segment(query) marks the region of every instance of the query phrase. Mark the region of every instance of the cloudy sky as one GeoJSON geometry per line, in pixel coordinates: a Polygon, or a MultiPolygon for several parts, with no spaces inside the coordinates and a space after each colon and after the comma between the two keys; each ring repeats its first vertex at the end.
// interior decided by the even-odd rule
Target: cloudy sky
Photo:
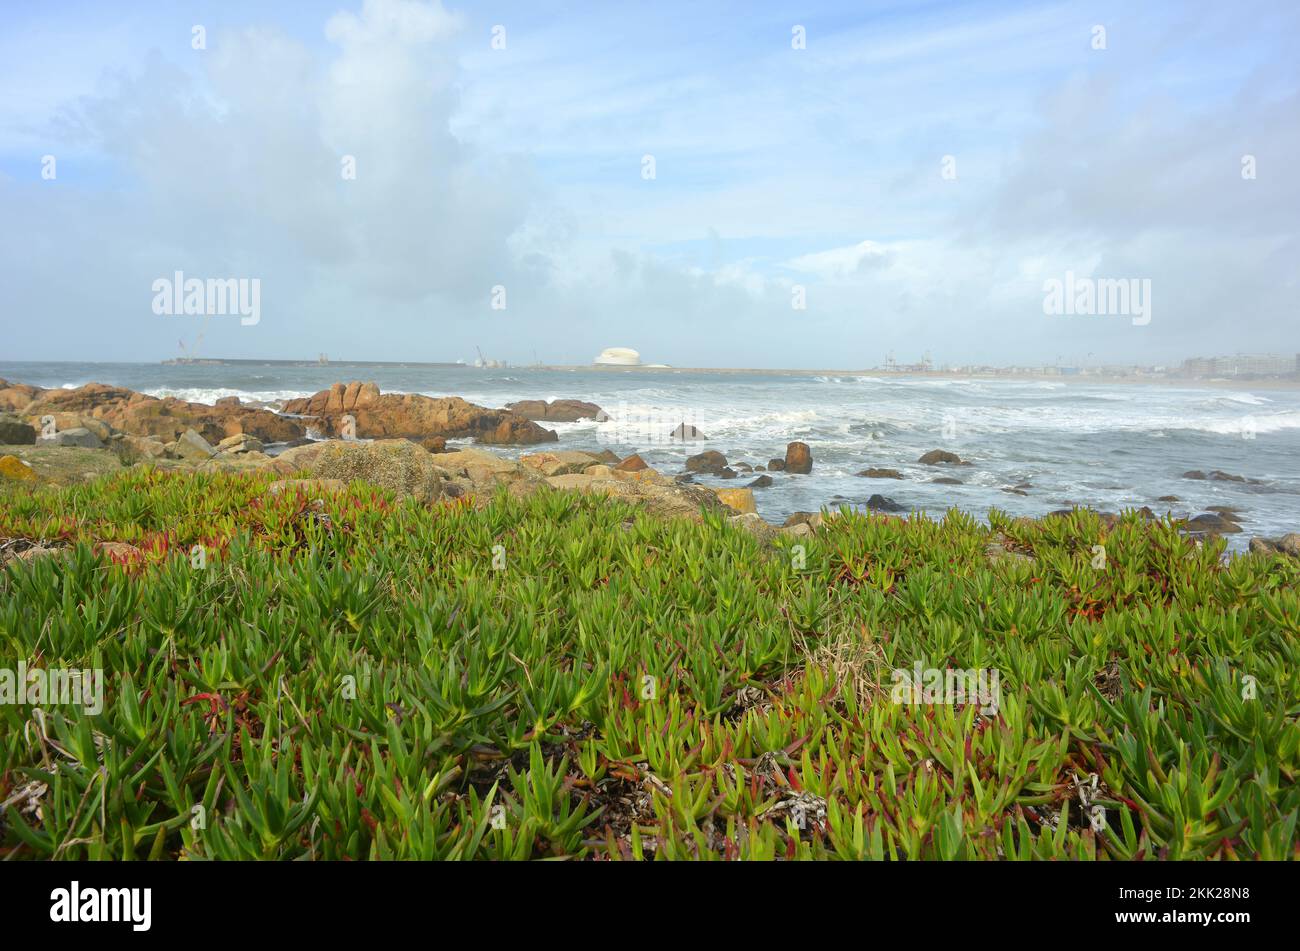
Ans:
{"type": "Polygon", "coordinates": [[[71,2],[4,0],[0,24],[0,359],[161,360],[204,334],[201,356],[452,361],[484,353],[517,362],[587,363],[604,346],[636,347],[647,361],[680,365],[857,368],[931,353],[936,362],[1166,362],[1197,354],[1300,350],[1300,6],[1290,2],[881,2],[443,3],[414,0],[71,2]],[[178,270],[197,278],[259,278],[261,321],[155,315],[153,282],[178,270]],[[1044,314],[1044,282],[1066,276],[1151,281],[1150,320],[1044,314]]]}

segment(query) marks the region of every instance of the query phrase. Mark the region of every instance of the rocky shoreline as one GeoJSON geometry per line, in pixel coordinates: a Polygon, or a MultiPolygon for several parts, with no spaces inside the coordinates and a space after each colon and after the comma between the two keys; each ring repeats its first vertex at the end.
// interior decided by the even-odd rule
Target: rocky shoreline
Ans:
{"type": "MultiPolygon", "coordinates": [[[[827,503],[827,513],[797,512],[777,527],[759,515],[754,493],[773,484],[771,473],[811,475],[814,459],[806,443],[790,442],[784,456],[762,463],[730,460],[711,448],[687,457],[683,473],[670,476],[648,466],[641,457],[552,448],[511,459],[476,447],[450,448],[446,441],[468,439],[486,446],[539,446],[558,442],[558,434],[541,423],[609,419],[598,405],[580,400],[526,400],[491,409],[456,398],[382,392],[374,382],[338,383],[311,396],[287,400],[280,406],[252,406],[232,396],[209,405],[94,383],[73,389],[47,389],[0,380],[0,481],[75,483],[135,465],[202,471],[269,471],[289,486],[296,475],[323,489],[360,479],[427,500],[486,494],[502,486],[515,495],[547,490],[590,492],[626,499],[659,514],[699,518],[702,511],[722,512],[743,528],[763,537],[814,532],[824,517],[833,517],[849,500],[836,497],[827,503]],[[698,475],[736,481],[743,475],[749,482],[736,486],[709,487],[696,482],[698,475]]],[[[1214,507],[1182,521],[1182,531],[1197,538],[1242,532],[1237,509],[1214,507]]],[[[1250,540],[1251,552],[1300,556],[1300,534],[1250,540]]],[[[917,464],[954,474],[972,463],[937,448],[917,458],[917,464]]],[[[876,514],[906,514],[910,507],[878,492],[861,507],[876,514]]],[[[1183,474],[1186,479],[1245,482],[1247,478],[1216,470],[1192,471],[1183,474]]],[[[902,481],[905,477],[895,469],[867,468],[857,474],[865,479],[902,481]]],[[[704,434],[684,424],[670,435],[683,441],[704,440],[704,434]]],[[[955,475],[938,474],[929,482],[962,485],[955,475]]],[[[1117,513],[1097,512],[1104,524],[1114,524],[1117,513]]],[[[1021,485],[1004,490],[1022,496],[1033,486],[1021,485]]],[[[1141,509],[1143,518],[1159,518],[1149,507],[1141,509]]],[[[1068,515],[1072,509],[1059,509],[1046,516],[1068,515]]]]}

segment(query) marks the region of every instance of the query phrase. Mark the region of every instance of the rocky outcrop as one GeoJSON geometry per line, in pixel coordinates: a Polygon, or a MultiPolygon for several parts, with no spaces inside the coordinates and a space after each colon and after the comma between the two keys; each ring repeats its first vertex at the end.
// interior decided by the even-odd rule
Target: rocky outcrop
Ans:
{"type": "Polygon", "coordinates": [[[772,486],[774,484],[774,480],[769,476],[765,474],[759,476],[750,483],[748,485],[749,488],[764,488],[772,486]]]}
{"type": "Polygon", "coordinates": [[[891,513],[901,513],[909,511],[907,506],[903,505],[888,497],[878,494],[873,494],[867,501],[867,508],[872,511],[891,513]]]}
{"type": "Polygon", "coordinates": [[[0,456],[0,480],[4,480],[24,482],[34,482],[38,480],[38,476],[32,467],[15,456],[9,455],[0,456]]]}
{"type": "Polygon", "coordinates": [[[613,467],[615,471],[626,472],[632,472],[644,470],[648,468],[647,464],[639,454],[633,454],[614,465],[613,467]]]}
{"type": "Polygon", "coordinates": [[[25,384],[11,383],[0,378],[0,412],[20,413],[43,392],[41,388],[25,384]]]}
{"type": "Polygon", "coordinates": [[[813,461],[811,451],[808,444],[798,441],[788,443],[784,460],[784,471],[797,474],[807,474],[811,472],[813,461]]]}
{"type": "Polygon", "coordinates": [[[1219,470],[1212,470],[1207,473],[1199,470],[1192,470],[1182,474],[1182,478],[1190,480],[1203,481],[1221,481],[1252,484],[1261,484],[1261,480],[1248,478],[1243,476],[1229,473],[1219,470]]]}
{"type": "Polygon", "coordinates": [[[586,419],[605,421],[610,417],[596,404],[574,399],[560,399],[549,402],[538,400],[527,400],[506,404],[506,409],[528,420],[550,422],[574,422],[586,419]]]}
{"type": "Polygon", "coordinates": [[[310,397],[286,401],[284,413],[299,417],[326,436],[343,435],[345,415],[355,419],[355,434],[358,438],[427,440],[431,437],[470,438],[485,444],[524,445],[558,441],[556,433],[508,410],[488,409],[455,397],[430,397],[419,394],[383,394],[374,383],[339,383],[310,397]]]}
{"type": "MultiPolygon", "coordinates": [[[[17,411],[35,425],[45,416],[54,416],[59,429],[91,426],[88,420],[98,421],[112,429],[139,436],[153,435],[172,442],[190,428],[210,442],[217,442],[228,436],[246,433],[266,442],[283,442],[305,435],[303,424],[264,409],[228,404],[213,406],[171,398],[156,398],[124,388],[93,383],[71,390],[43,390],[17,411]],[[69,426],[67,416],[79,417],[74,426],[69,426]]],[[[97,436],[106,442],[106,433],[97,436]]]]}

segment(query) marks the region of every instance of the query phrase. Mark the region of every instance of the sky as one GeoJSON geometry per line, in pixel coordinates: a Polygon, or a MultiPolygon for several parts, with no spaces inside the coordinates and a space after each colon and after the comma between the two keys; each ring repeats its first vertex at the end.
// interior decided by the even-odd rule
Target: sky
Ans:
{"type": "Polygon", "coordinates": [[[1177,363],[1188,356],[1300,350],[1300,5],[1289,2],[738,2],[444,3],[415,0],[71,2],[3,1],[0,20],[0,360],[152,361],[176,356],[445,361],[485,356],[517,363],[585,364],[605,347],[634,347],[646,362],[685,366],[863,368],[930,355],[936,364],[1177,363]],[[184,278],[257,281],[258,316],[158,314],[155,281],[184,278]],[[1050,283],[1124,281],[1134,294],[1123,313],[1047,313],[1050,283]]]}

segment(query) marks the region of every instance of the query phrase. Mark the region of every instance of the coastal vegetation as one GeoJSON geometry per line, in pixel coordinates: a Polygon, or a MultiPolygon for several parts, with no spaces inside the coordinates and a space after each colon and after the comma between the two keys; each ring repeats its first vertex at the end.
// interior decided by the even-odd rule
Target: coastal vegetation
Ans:
{"type": "Polygon", "coordinates": [[[991,511],[986,525],[954,509],[941,519],[826,510],[799,532],[752,533],[717,506],[664,514],[623,496],[563,490],[564,473],[524,494],[509,484],[419,495],[355,480],[283,481],[283,472],[183,471],[140,465],[65,487],[16,478],[0,484],[0,667],[103,671],[103,705],[0,703],[0,857],[11,859],[1295,859],[1300,798],[1300,560],[1271,551],[1224,558],[1221,539],[1189,537],[1174,520],[1077,511],[1030,521],[991,511]],[[945,689],[975,671],[978,692],[945,689]]]}

